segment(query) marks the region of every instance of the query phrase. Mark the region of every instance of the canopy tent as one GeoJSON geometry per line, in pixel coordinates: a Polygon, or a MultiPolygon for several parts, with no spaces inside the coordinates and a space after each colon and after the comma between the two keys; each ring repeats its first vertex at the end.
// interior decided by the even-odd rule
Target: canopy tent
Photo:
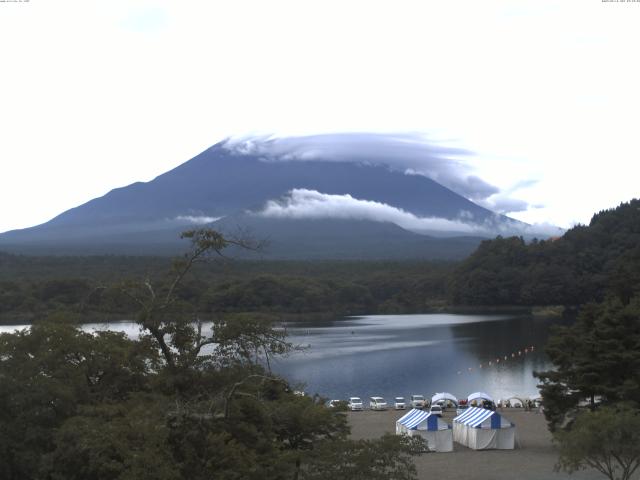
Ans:
{"type": "Polygon", "coordinates": [[[510,422],[494,411],[475,407],[471,407],[463,413],[453,419],[453,437],[455,441],[470,448],[475,450],[494,449],[514,449],[515,445],[515,425],[510,422]]]}
{"type": "Polygon", "coordinates": [[[526,400],[522,399],[525,397],[513,396],[506,398],[503,403],[509,402],[512,407],[516,406],[516,402],[514,402],[514,400],[518,402],[517,403],[520,407],[524,407],[526,403],[525,404],[526,400]]]}
{"type": "Polygon", "coordinates": [[[453,437],[451,427],[443,420],[438,416],[422,410],[413,409],[396,421],[396,434],[405,434],[411,436],[421,436],[425,441],[429,450],[439,452],[448,452],[453,451],[453,437]]]}
{"type": "Polygon", "coordinates": [[[406,425],[410,423],[414,418],[418,418],[418,414],[422,413],[429,414],[421,410],[416,409],[412,409],[406,413],[396,421],[396,434],[404,433],[408,430],[406,425]]]}
{"type": "Polygon", "coordinates": [[[493,398],[491,396],[484,392],[474,392],[467,397],[468,402],[470,403],[474,400],[488,400],[492,402],[494,402],[493,398]]]}
{"type": "Polygon", "coordinates": [[[432,397],[431,402],[432,405],[441,401],[445,402],[449,401],[453,402],[457,407],[458,403],[458,399],[455,396],[451,394],[446,392],[441,392],[443,393],[437,393],[432,397]]]}

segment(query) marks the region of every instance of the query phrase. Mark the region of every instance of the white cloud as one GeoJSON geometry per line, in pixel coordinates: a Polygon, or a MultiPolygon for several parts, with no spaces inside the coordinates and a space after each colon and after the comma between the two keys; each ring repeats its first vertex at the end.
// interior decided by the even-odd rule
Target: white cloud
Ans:
{"type": "Polygon", "coordinates": [[[120,24],[124,29],[144,34],[149,34],[158,33],[168,28],[168,19],[166,9],[151,5],[147,5],[136,8],[134,7],[131,11],[127,12],[120,24]]]}
{"type": "Polygon", "coordinates": [[[526,212],[532,209],[544,208],[544,205],[539,204],[531,205],[526,201],[513,196],[516,192],[534,187],[539,181],[535,179],[518,180],[515,184],[504,189],[500,192],[492,195],[484,199],[477,201],[477,203],[494,212],[505,215],[514,214],[520,212],[526,212]]]}
{"type": "Polygon", "coordinates": [[[419,217],[411,213],[384,203],[367,200],[357,199],[348,194],[341,195],[325,194],[314,190],[302,189],[294,189],[281,201],[270,200],[259,214],[266,217],[303,219],[301,218],[313,219],[330,218],[368,220],[393,223],[405,229],[417,232],[442,231],[465,233],[478,233],[484,230],[469,223],[435,217],[419,217]]]}
{"type": "Polygon", "coordinates": [[[463,177],[474,175],[503,191],[523,178],[539,178],[539,183],[517,194],[523,201],[546,206],[517,213],[517,218],[527,222],[545,221],[567,226],[575,221],[587,223],[594,212],[638,196],[637,113],[640,109],[640,69],[634,59],[640,39],[638,3],[573,0],[523,0],[519,2],[464,0],[449,2],[414,0],[399,3],[366,0],[302,2],[295,0],[225,2],[161,0],[41,1],[0,3],[0,36],[3,74],[0,91],[0,115],[2,178],[0,205],[12,205],[0,215],[0,231],[33,225],[119,186],[152,179],[229,135],[268,132],[289,135],[352,131],[427,131],[429,138],[476,154],[460,157],[468,168],[463,177]]]}
{"type": "Polygon", "coordinates": [[[451,147],[432,142],[422,134],[412,133],[400,133],[344,132],[340,133],[285,137],[270,136],[254,137],[239,137],[228,140],[225,145],[230,151],[243,155],[253,155],[261,157],[267,161],[307,161],[316,160],[346,162],[353,162],[378,165],[382,164],[409,174],[424,175],[434,180],[469,199],[476,201],[484,199],[499,192],[498,188],[479,178],[463,157],[471,156],[471,152],[458,148],[451,147]]]}
{"type": "Polygon", "coordinates": [[[526,211],[531,207],[526,201],[514,198],[510,198],[504,195],[493,195],[488,198],[477,202],[480,205],[496,213],[506,215],[513,213],[526,211]]]}
{"type": "Polygon", "coordinates": [[[562,230],[550,225],[530,225],[511,223],[486,222],[479,224],[472,221],[470,213],[462,210],[457,220],[435,217],[420,217],[404,210],[384,203],[355,198],[348,194],[340,195],[322,193],[314,190],[302,189],[293,189],[282,200],[269,200],[263,209],[255,214],[263,217],[301,219],[322,219],[327,218],[364,220],[393,223],[407,230],[423,234],[441,232],[492,237],[499,234],[506,235],[550,236],[562,234],[562,230]]]}
{"type": "Polygon", "coordinates": [[[212,223],[224,217],[197,216],[191,215],[182,215],[177,217],[174,219],[181,222],[185,222],[195,224],[205,224],[212,223]]]}

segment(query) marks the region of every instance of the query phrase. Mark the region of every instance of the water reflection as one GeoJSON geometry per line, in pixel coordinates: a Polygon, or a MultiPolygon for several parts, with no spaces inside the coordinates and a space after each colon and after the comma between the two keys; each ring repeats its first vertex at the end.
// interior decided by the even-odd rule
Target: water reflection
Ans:
{"type": "MultiPolygon", "coordinates": [[[[527,316],[428,314],[424,315],[383,315],[355,317],[318,324],[290,323],[286,327],[291,343],[308,347],[272,363],[274,370],[292,382],[305,383],[305,391],[333,398],[344,398],[355,395],[365,398],[376,394],[390,398],[398,395],[407,396],[416,393],[430,395],[438,391],[448,391],[461,398],[474,391],[485,391],[497,398],[507,398],[513,395],[537,396],[536,380],[531,376],[535,370],[541,370],[550,367],[542,351],[551,325],[564,322],[558,319],[542,319],[527,316]],[[524,349],[532,346],[534,350],[525,354],[524,349]]],[[[109,330],[125,332],[130,338],[137,338],[140,333],[138,325],[133,322],[122,322],[84,324],[84,331],[109,330]]],[[[0,333],[28,327],[22,325],[0,326],[0,333]]]]}
{"type": "Polygon", "coordinates": [[[512,395],[537,396],[536,381],[532,373],[548,367],[542,348],[547,338],[550,326],[559,320],[507,315],[464,315],[430,314],[426,315],[392,315],[359,317],[310,328],[303,324],[289,324],[288,329],[290,340],[297,344],[308,345],[307,349],[275,363],[275,369],[289,380],[303,382],[307,391],[333,398],[345,398],[352,395],[364,397],[379,395],[390,397],[415,393],[431,394],[437,391],[448,391],[458,396],[465,396],[473,391],[484,390],[498,398],[506,398],[512,395]],[[532,345],[534,351],[524,353],[532,345]]]}

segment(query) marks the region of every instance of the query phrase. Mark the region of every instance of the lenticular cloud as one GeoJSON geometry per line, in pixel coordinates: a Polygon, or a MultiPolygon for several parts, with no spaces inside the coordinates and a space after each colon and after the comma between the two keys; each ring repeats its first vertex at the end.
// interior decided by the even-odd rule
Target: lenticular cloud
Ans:
{"type": "Polygon", "coordinates": [[[468,222],[436,217],[420,217],[406,211],[381,202],[359,199],[355,198],[348,194],[339,195],[322,193],[314,190],[302,189],[293,189],[281,201],[270,200],[258,215],[273,218],[314,219],[321,219],[325,218],[367,220],[381,222],[389,222],[397,225],[404,229],[420,233],[432,231],[441,231],[465,233],[485,233],[485,229],[481,226],[468,222]]]}
{"type": "Polygon", "coordinates": [[[462,158],[473,154],[467,150],[439,145],[429,141],[422,135],[410,133],[393,134],[373,133],[343,133],[323,134],[294,137],[265,137],[233,138],[226,141],[225,148],[239,155],[255,155],[266,161],[308,161],[315,160],[345,162],[356,162],[377,165],[384,165],[411,174],[426,176],[473,201],[479,202],[499,193],[499,189],[473,174],[473,170],[462,158]]]}
{"type": "Polygon", "coordinates": [[[456,219],[450,219],[438,217],[422,217],[385,203],[355,198],[348,194],[329,194],[307,189],[292,189],[286,196],[279,200],[269,200],[261,211],[251,214],[271,218],[308,219],[350,219],[392,223],[412,232],[423,234],[442,232],[450,234],[476,235],[490,237],[500,234],[505,235],[522,235],[530,237],[544,237],[562,235],[565,231],[552,225],[544,224],[527,225],[520,222],[488,221],[477,223],[469,212],[461,211],[456,219]]]}

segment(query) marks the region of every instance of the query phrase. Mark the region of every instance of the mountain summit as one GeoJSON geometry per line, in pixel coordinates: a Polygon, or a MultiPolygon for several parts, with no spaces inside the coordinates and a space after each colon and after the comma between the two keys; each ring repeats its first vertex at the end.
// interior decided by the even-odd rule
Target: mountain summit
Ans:
{"type": "Polygon", "coordinates": [[[337,157],[317,150],[314,155],[274,155],[262,149],[226,141],[215,145],[185,163],[147,183],[137,183],[118,189],[63,213],[42,225],[0,234],[0,249],[12,251],[50,253],[173,253],[184,247],[178,240],[179,232],[197,226],[205,226],[228,232],[238,228],[250,231],[256,237],[268,240],[269,246],[262,255],[275,258],[458,258],[469,253],[482,238],[516,229],[524,224],[485,209],[430,178],[411,169],[402,168],[392,161],[386,163],[369,161],[361,155],[337,157]]]}

